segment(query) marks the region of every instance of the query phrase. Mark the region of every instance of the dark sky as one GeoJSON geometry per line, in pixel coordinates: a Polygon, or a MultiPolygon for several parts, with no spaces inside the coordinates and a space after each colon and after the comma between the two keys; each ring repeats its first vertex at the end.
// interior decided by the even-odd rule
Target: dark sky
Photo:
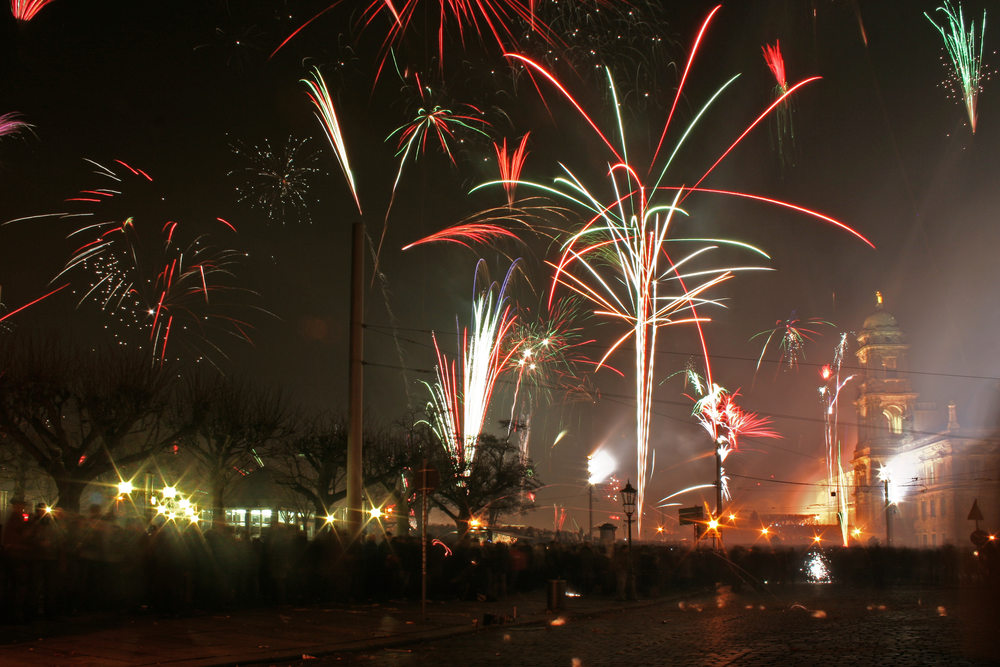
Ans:
{"type": "MultiPolygon", "coordinates": [[[[18,111],[34,131],[0,139],[0,219],[67,210],[66,197],[101,184],[84,157],[106,165],[120,159],[151,173],[167,214],[196,229],[224,217],[240,230],[224,242],[249,254],[237,277],[274,317],[256,315],[253,346],[225,344],[225,370],[280,387],[307,410],[346,411],[348,244],[357,211],[299,80],[320,66],[339,110],[369,232],[379,235],[399,162],[389,135],[425,104],[414,91],[415,71],[432,90],[429,100],[459,110],[472,103],[491,121],[489,140],[466,132],[451,163],[433,146],[403,170],[380,262],[385,276],[367,294],[366,402],[373,420],[392,420],[425,403],[433,360],[430,329],[453,354],[456,319],[467,322],[476,260],[483,256],[497,279],[508,261],[494,249],[430,245],[402,253],[401,246],[503,200],[501,192],[467,195],[473,186],[496,177],[490,140],[532,132],[526,177],[548,184],[562,162],[600,184],[608,157],[583,123],[549,87],[541,86],[548,108],[526,76],[510,79],[496,45],[466,30],[465,46],[451,33],[440,64],[431,21],[415,22],[396,54],[377,80],[375,74],[389,22],[382,15],[360,33],[349,2],[317,19],[270,61],[266,55],[326,2],[80,2],[56,0],[27,25],[4,19],[0,112],[18,111]],[[282,142],[288,136],[311,137],[324,172],[309,191],[311,224],[273,221],[236,201],[231,171],[245,164],[229,150],[230,143],[282,142]]],[[[779,481],[814,481],[822,475],[824,456],[815,364],[828,363],[840,332],[857,330],[880,289],[911,342],[912,381],[926,401],[958,401],[961,420],[971,426],[991,419],[999,373],[997,342],[997,157],[1000,139],[992,82],[985,81],[976,135],[971,135],[963,106],[948,96],[941,38],[924,16],[935,2],[724,2],[692,71],[676,124],[686,124],[707,97],[733,73],[743,74],[694,132],[667,181],[691,184],[771,100],[774,86],[760,47],[779,38],[790,81],[821,75],[793,100],[794,165],[779,164],[769,123],[761,124],[703,185],[766,194],[825,212],[853,226],[876,244],[877,250],[804,216],[720,197],[693,196],[686,205],[700,233],[752,241],[771,253],[773,272],[739,275],[714,294],[727,304],[706,328],[718,382],[743,393],[745,406],[773,416],[783,439],[751,442],[728,462],[737,503],[764,512],[801,510],[803,489],[779,481]],[[774,351],[754,379],[761,343],[748,338],[795,313],[836,323],[807,347],[798,371],[779,370],[774,351]]],[[[694,34],[712,3],[633,3],[634,21],[609,11],[574,34],[568,27],[585,15],[538,0],[539,9],[566,41],[547,55],[561,77],[609,133],[614,131],[605,84],[593,65],[610,64],[622,91],[624,121],[635,155],[649,157],[694,34]]],[[[585,455],[603,443],[620,459],[618,478],[635,477],[630,383],[599,373],[597,404],[565,404],[558,396],[535,410],[530,449],[545,483],[533,522],[547,522],[553,504],[570,507],[583,524],[585,455]]],[[[712,477],[708,440],[692,419],[679,382],[668,378],[699,353],[693,328],[662,330],[652,442],[658,458],[647,501],[712,477]]],[[[69,255],[71,222],[42,219],[0,227],[0,282],[8,308],[42,295],[69,255]]],[[[28,330],[54,327],[80,336],[107,335],[103,321],[65,294],[20,315],[14,324],[28,330]]],[[[524,257],[526,271],[514,297],[528,304],[546,287],[543,242],[503,248],[524,257]]],[[[489,423],[495,432],[510,409],[509,384],[501,384],[489,423]]],[[[607,323],[593,328],[595,358],[619,332],[607,323]]],[[[994,36],[987,30],[985,62],[995,67],[994,36]]],[[[535,37],[521,46],[535,56],[549,50],[535,37]]],[[[982,3],[965,3],[966,19],[981,20],[982,3]]],[[[842,405],[843,422],[853,422],[850,385],[842,405]]],[[[631,360],[622,353],[612,363],[627,371],[631,360]]]]}

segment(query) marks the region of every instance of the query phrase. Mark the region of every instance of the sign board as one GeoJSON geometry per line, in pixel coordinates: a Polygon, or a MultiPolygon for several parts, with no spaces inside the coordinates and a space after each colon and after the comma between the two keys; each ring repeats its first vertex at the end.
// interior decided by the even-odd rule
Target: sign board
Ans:
{"type": "Polygon", "coordinates": [[[704,508],[703,506],[693,506],[695,507],[681,508],[678,511],[679,525],[691,525],[701,523],[705,521],[704,508]]]}
{"type": "Polygon", "coordinates": [[[976,498],[966,520],[977,521],[983,521],[984,517],[981,511],[978,506],[978,501],[976,498]]]}

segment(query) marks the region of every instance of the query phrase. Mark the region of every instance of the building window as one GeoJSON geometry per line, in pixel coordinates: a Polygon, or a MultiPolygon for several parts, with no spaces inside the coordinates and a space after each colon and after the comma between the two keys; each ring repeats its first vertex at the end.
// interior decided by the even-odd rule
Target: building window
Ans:
{"type": "Polygon", "coordinates": [[[886,407],[883,411],[890,432],[897,435],[902,433],[903,417],[903,412],[901,407],[896,405],[892,405],[886,407]]]}
{"type": "Polygon", "coordinates": [[[937,534],[933,534],[932,537],[932,546],[937,546],[937,534]]]}
{"type": "Polygon", "coordinates": [[[932,499],[930,502],[930,515],[932,518],[936,517],[936,500],[932,499]]]}
{"type": "Polygon", "coordinates": [[[927,510],[926,501],[921,501],[921,519],[926,519],[927,517],[927,510]]]}
{"type": "Polygon", "coordinates": [[[940,500],[940,510],[942,517],[946,516],[945,505],[945,499],[943,496],[940,500]]]}

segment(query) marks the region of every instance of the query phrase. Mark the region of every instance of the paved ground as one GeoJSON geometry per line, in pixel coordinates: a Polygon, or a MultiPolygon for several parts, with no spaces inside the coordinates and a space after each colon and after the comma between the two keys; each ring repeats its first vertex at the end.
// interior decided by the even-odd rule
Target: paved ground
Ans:
{"type": "Polygon", "coordinates": [[[581,618],[568,615],[543,625],[523,625],[417,644],[349,654],[337,654],[295,663],[299,665],[463,665],[538,665],[567,667],[609,665],[972,665],[1000,664],[1000,623],[958,591],[849,592],[827,586],[803,586],[767,595],[736,595],[724,590],[719,595],[680,602],[666,602],[581,618]]]}
{"type": "MultiPolygon", "coordinates": [[[[545,593],[514,597],[501,602],[428,602],[426,617],[418,604],[408,602],[329,607],[285,607],[190,615],[174,618],[141,614],[126,617],[92,616],[73,617],[22,625],[0,626],[0,663],[3,667],[48,665],[92,665],[96,666],[286,664],[305,655],[324,655],[334,651],[351,651],[478,632],[487,616],[525,623],[543,623],[548,618],[545,593]]],[[[577,612],[603,612],[623,604],[612,599],[577,600],[577,612]]]]}
{"type": "Polygon", "coordinates": [[[804,586],[765,595],[736,595],[726,591],[711,596],[625,603],[603,598],[569,600],[563,613],[547,613],[544,592],[496,603],[454,602],[429,604],[425,620],[418,605],[408,603],[343,607],[288,607],[166,618],[142,615],[120,619],[91,617],[0,628],[0,665],[299,665],[355,664],[386,665],[552,665],[814,665],[818,664],[947,665],[1000,664],[1000,638],[996,618],[964,593],[953,591],[850,592],[828,586],[804,586]],[[485,626],[484,620],[502,622],[485,626]]]}

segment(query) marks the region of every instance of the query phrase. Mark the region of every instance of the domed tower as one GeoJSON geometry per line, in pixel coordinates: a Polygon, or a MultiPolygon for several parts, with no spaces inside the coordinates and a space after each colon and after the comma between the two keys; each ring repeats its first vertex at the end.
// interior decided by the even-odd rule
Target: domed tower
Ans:
{"type": "Polygon", "coordinates": [[[860,367],[859,394],[855,402],[857,413],[858,437],[853,460],[855,491],[855,524],[867,532],[877,534],[885,528],[885,509],[882,484],[879,479],[879,469],[893,457],[913,430],[914,413],[918,396],[912,389],[908,374],[908,344],[895,318],[885,310],[881,293],[876,293],[876,311],[867,317],[857,337],[858,347],[856,354],[860,367]]]}

